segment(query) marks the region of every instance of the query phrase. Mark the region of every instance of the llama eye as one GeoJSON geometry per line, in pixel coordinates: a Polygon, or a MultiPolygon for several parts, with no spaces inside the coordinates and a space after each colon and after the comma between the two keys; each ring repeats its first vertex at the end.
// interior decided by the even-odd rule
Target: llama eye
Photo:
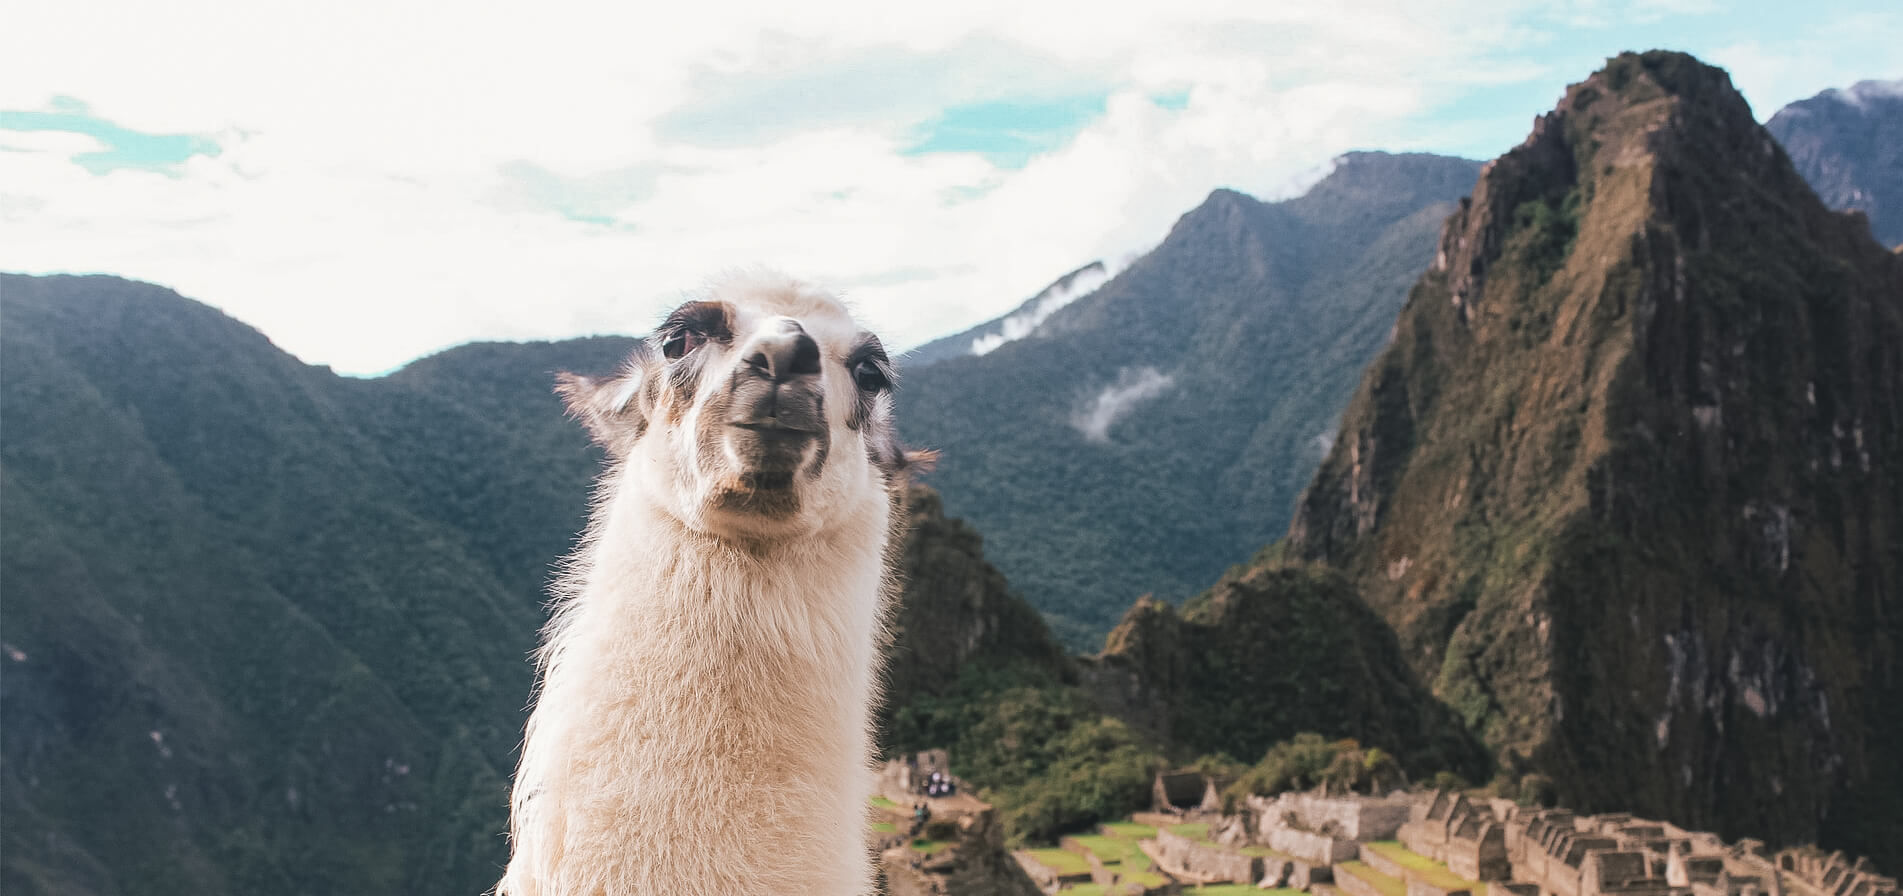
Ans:
{"type": "Polygon", "coordinates": [[[865,392],[875,392],[889,387],[890,383],[883,371],[871,359],[864,359],[855,363],[850,371],[856,387],[865,392]]]}
{"type": "Polygon", "coordinates": [[[683,328],[674,332],[663,342],[662,349],[664,356],[670,360],[678,359],[698,348],[706,342],[706,337],[702,334],[691,329],[683,328]]]}

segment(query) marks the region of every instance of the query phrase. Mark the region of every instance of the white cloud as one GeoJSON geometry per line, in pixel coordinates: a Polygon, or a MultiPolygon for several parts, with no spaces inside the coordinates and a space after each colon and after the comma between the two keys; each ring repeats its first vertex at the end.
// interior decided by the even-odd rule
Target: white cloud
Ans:
{"type": "Polygon", "coordinates": [[[1895,48],[1903,43],[1903,11],[1889,10],[1848,11],[1819,19],[1801,30],[1774,36],[1754,35],[1705,51],[1706,61],[1725,68],[1760,120],[1766,120],[1783,106],[1832,88],[1845,88],[1866,79],[1893,79],[1903,74],[1895,48]],[[1871,59],[1886,60],[1874,68],[1871,59]]]}
{"type": "Polygon", "coordinates": [[[1075,273],[1062,282],[1054,284],[1035,297],[1030,305],[1005,317],[1000,323],[998,331],[981,335],[972,341],[970,352],[975,355],[985,355],[1008,342],[1024,338],[1033,332],[1054,313],[1079,299],[1091,294],[1115,276],[1127,262],[1120,260],[1113,266],[1097,262],[1075,273]]]}
{"type": "Polygon", "coordinates": [[[1107,442],[1110,427],[1139,405],[1163,395],[1173,384],[1173,377],[1162,373],[1154,367],[1146,367],[1121,369],[1116,383],[1103,389],[1088,401],[1072,418],[1072,424],[1088,441],[1107,442]]]}
{"type": "MultiPolygon", "coordinates": [[[[903,8],[875,2],[602,6],[571,0],[537,6],[351,0],[311,7],[236,6],[211,0],[135,5],[94,0],[19,0],[0,31],[0,109],[37,110],[59,95],[85,101],[96,116],[142,133],[209,135],[222,152],[188,159],[171,177],[126,169],[92,176],[69,160],[94,146],[73,135],[0,131],[0,269],[104,271],[156,281],[226,309],[307,360],[370,373],[464,340],[540,338],[643,330],[681,293],[724,266],[762,261],[839,285],[896,349],[1000,315],[1077,263],[1149,246],[1215,186],[1278,196],[1345,149],[1418,147],[1461,124],[1422,117],[1468,91],[1545,71],[1537,46],[1565,30],[1533,0],[1442,0],[1402,5],[1356,0],[1320,5],[1188,1],[1111,15],[1096,7],[985,1],[903,8]],[[950,105],[1084,91],[1106,96],[1105,112],[1057,149],[1013,171],[973,155],[906,155],[919,126],[950,105]]],[[[1735,47],[1749,90],[1793,61],[1769,34],[1735,47]]],[[[1684,11],[1649,0],[1632,8],[1666,21],[1684,11]]],[[[1623,8],[1588,2],[1578,15],[1617,20],[1623,8]]],[[[1542,106],[1512,112],[1520,129],[1542,106]]]]}
{"type": "Polygon", "coordinates": [[[107,148],[96,137],[64,131],[28,131],[0,130],[0,150],[64,158],[84,153],[98,152],[107,148]]]}

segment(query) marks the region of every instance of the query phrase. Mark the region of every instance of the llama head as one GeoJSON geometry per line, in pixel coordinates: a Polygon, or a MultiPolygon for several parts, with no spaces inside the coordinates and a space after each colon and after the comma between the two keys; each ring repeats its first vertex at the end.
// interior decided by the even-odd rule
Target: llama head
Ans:
{"type": "Polygon", "coordinates": [[[892,417],[895,370],[879,339],[855,322],[840,300],[810,285],[775,274],[752,272],[720,280],[675,310],[633,353],[619,375],[599,379],[562,374],[559,387],[571,411],[607,450],[620,478],[634,477],[644,498],[691,528],[716,535],[763,536],[812,531],[870,501],[886,501],[907,467],[922,459],[899,444],[892,417]]]}

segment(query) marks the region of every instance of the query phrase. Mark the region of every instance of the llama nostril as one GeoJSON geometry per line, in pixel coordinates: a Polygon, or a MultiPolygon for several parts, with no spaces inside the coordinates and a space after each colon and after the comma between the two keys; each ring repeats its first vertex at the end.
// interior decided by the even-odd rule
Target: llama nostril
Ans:
{"type": "Polygon", "coordinates": [[[816,342],[793,322],[788,328],[776,334],[760,338],[755,344],[755,351],[745,359],[747,364],[758,375],[776,382],[783,382],[795,376],[814,375],[820,373],[820,353],[816,342]]]}

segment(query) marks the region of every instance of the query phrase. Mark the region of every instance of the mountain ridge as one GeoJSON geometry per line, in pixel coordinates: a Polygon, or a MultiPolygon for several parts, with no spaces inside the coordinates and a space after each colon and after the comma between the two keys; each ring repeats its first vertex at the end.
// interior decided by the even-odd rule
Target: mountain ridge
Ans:
{"type": "Polygon", "coordinates": [[[990,536],[993,560],[1054,625],[1072,650],[1092,650],[1135,595],[1151,591],[1175,600],[1195,593],[1279,534],[1358,369],[1379,347],[1407,284],[1429,262],[1432,233],[1479,168],[1476,163],[1433,155],[1351,154],[1304,198],[1270,204],[1222,189],[1180,219],[1162,243],[1095,291],[1059,309],[1028,335],[980,356],[949,357],[908,372],[898,400],[912,440],[942,453],[939,469],[928,477],[954,513],[990,536]]]}

